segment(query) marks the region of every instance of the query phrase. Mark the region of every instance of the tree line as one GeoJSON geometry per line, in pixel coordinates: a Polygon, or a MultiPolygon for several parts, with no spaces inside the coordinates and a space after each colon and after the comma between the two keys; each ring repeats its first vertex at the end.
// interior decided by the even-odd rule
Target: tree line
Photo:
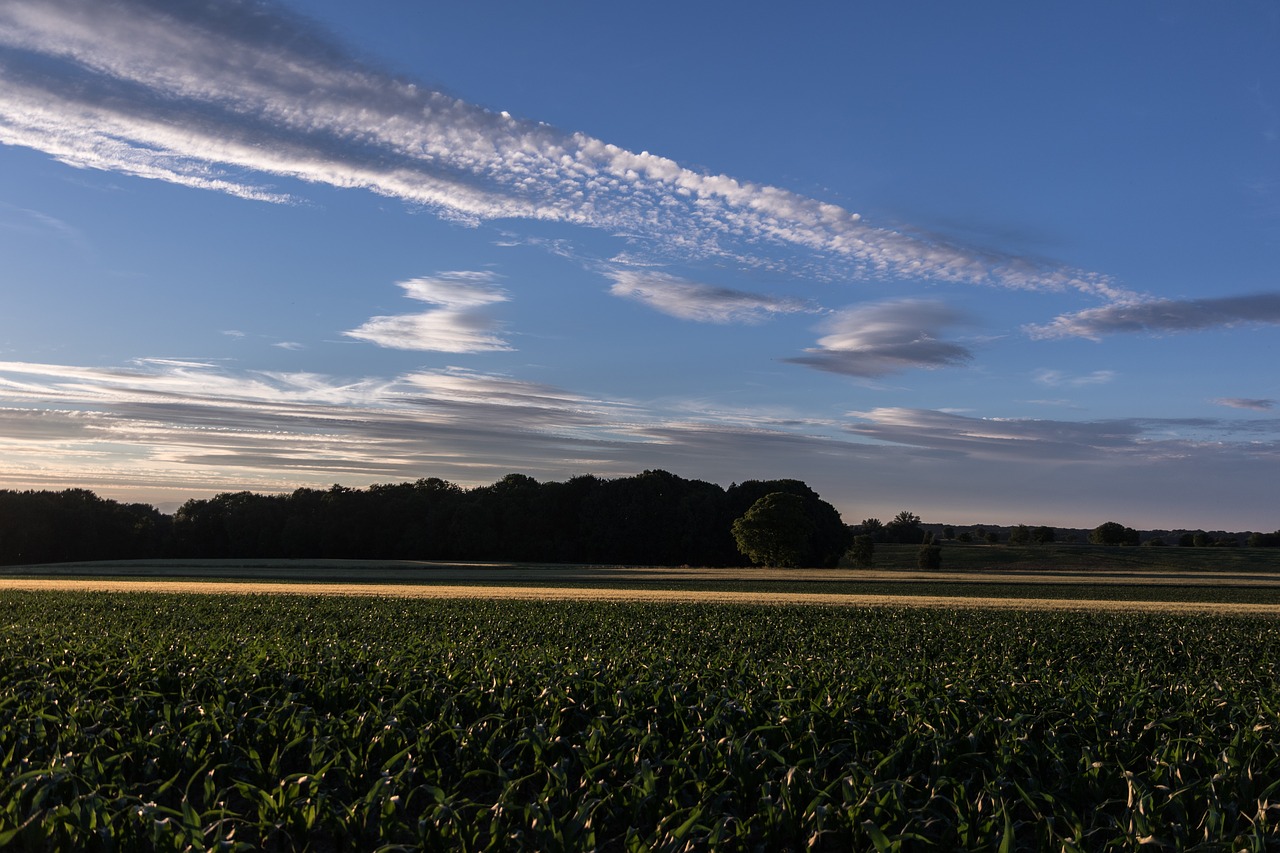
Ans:
{"type": "MultiPolygon", "coordinates": [[[[187,501],[171,516],[145,504],[116,502],[80,488],[61,491],[0,491],[0,565],[148,558],[213,558],[394,559],[581,563],[670,566],[740,566],[753,562],[772,565],[833,566],[846,554],[854,565],[870,565],[876,544],[917,544],[934,549],[938,540],[1018,544],[1048,544],[1062,538],[1053,527],[1013,527],[1002,537],[997,530],[924,527],[919,516],[904,510],[886,524],[873,517],[853,526],[844,525],[837,511],[800,480],[745,481],[727,488],[653,469],[631,477],[607,479],[586,475],[555,483],[513,473],[489,486],[469,489],[435,478],[356,489],[336,485],[328,489],[300,488],[289,494],[228,493],[187,501]],[[762,500],[780,494],[795,498],[766,500],[747,523],[736,525],[762,500]]],[[[1180,537],[1150,538],[1141,544],[1205,547],[1240,544],[1237,536],[1184,532],[1180,537]]],[[[1087,533],[1092,544],[1139,544],[1138,531],[1109,521],[1087,533]]],[[[1280,547],[1279,532],[1248,534],[1249,547],[1280,547]]],[[[936,549],[921,556],[936,562],[936,549]]]]}
{"type": "Polygon", "coordinates": [[[780,493],[795,497],[804,512],[806,534],[794,557],[801,565],[834,566],[848,548],[851,534],[836,510],[801,480],[747,481],[727,488],[653,469],[631,477],[607,479],[585,474],[562,482],[541,482],[523,474],[510,474],[492,485],[469,489],[435,478],[356,489],[336,485],[328,489],[300,488],[289,494],[229,493],[184,502],[171,517],[143,504],[121,504],[80,489],[61,492],[0,491],[0,564],[16,564],[112,559],[185,558],[321,558],[592,563],[669,566],[732,566],[750,563],[735,541],[732,524],[765,496],[780,493]]]}
{"type": "Polygon", "coordinates": [[[13,564],[145,558],[170,555],[172,547],[172,519],[152,506],[144,504],[124,504],[101,498],[86,489],[68,489],[60,492],[0,490],[0,563],[13,564]]]}

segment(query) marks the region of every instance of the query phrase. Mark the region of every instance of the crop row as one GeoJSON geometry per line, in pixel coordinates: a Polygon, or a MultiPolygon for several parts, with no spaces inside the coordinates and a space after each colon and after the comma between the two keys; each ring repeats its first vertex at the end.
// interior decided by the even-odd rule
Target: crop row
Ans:
{"type": "Polygon", "coordinates": [[[18,849],[727,849],[1260,849],[1280,841],[1280,649],[1280,620],[1265,618],[932,610],[200,596],[6,593],[0,603],[0,844],[18,849]]]}

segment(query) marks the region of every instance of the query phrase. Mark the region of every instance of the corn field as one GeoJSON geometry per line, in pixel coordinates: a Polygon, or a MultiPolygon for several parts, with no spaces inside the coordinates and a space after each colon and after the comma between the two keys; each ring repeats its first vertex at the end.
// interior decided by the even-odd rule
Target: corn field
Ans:
{"type": "Polygon", "coordinates": [[[1258,850],[1280,845],[1280,620],[1268,617],[872,608],[7,592],[0,596],[0,848],[20,850],[403,850],[414,849],[783,850],[1258,850]]]}

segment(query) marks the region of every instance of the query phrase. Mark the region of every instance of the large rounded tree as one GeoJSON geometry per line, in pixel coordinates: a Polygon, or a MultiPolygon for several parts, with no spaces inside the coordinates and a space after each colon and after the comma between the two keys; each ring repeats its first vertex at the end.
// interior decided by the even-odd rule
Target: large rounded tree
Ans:
{"type": "Polygon", "coordinates": [[[813,541],[816,527],[807,510],[806,501],[799,496],[775,491],[757,500],[744,515],[733,522],[732,530],[739,551],[754,563],[775,567],[797,567],[809,563],[813,552],[813,541]]]}

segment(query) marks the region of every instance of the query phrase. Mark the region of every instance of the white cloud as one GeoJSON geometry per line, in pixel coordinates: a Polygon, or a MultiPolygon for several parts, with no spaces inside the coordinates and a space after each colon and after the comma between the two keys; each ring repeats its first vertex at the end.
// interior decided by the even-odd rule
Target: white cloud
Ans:
{"type": "Polygon", "coordinates": [[[356,329],[343,332],[347,336],[395,349],[460,353],[512,350],[509,344],[494,332],[499,324],[484,310],[487,306],[506,301],[509,296],[495,284],[497,276],[491,272],[442,272],[432,277],[418,278],[399,283],[408,298],[441,306],[438,310],[415,314],[373,317],[356,329]]]}
{"type": "Polygon", "coordinates": [[[790,363],[800,364],[826,371],[867,378],[873,378],[910,369],[956,366],[967,361],[973,356],[966,346],[938,339],[941,332],[948,327],[964,322],[965,317],[942,303],[928,300],[906,299],[849,308],[837,313],[823,325],[828,334],[818,340],[818,347],[806,349],[807,355],[786,359],[790,363]]]}
{"type": "Polygon", "coordinates": [[[684,168],[672,160],[480,108],[362,65],[321,33],[274,6],[258,3],[158,4],[134,0],[92,4],[77,0],[9,0],[0,7],[0,143],[34,148],[75,167],[101,169],[269,201],[290,201],[291,194],[269,184],[279,177],[366,190],[430,207],[443,216],[469,221],[510,218],[573,223],[643,240],[650,252],[731,259],[751,266],[826,269],[829,275],[893,276],[1036,289],[1075,289],[1112,298],[1124,295],[1105,276],[956,245],[943,240],[869,224],[854,212],[778,188],[684,168]]]}
{"type": "Polygon", "coordinates": [[[1280,324],[1280,293],[1184,300],[1156,300],[1115,304],[1060,316],[1047,324],[1025,328],[1034,339],[1080,337],[1096,340],[1110,334],[1142,332],[1158,333],[1190,331],[1249,324],[1280,324]]]}
{"type": "Polygon", "coordinates": [[[610,274],[615,282],[609,290],[613,295],[640,302],[658,311],[680,319],[712,323],[758,323],[772,315],[816,311],[812,303],[805,300],[767,296],[693,282],[660,272],[627,270],[617,270],[610,274]]]}

